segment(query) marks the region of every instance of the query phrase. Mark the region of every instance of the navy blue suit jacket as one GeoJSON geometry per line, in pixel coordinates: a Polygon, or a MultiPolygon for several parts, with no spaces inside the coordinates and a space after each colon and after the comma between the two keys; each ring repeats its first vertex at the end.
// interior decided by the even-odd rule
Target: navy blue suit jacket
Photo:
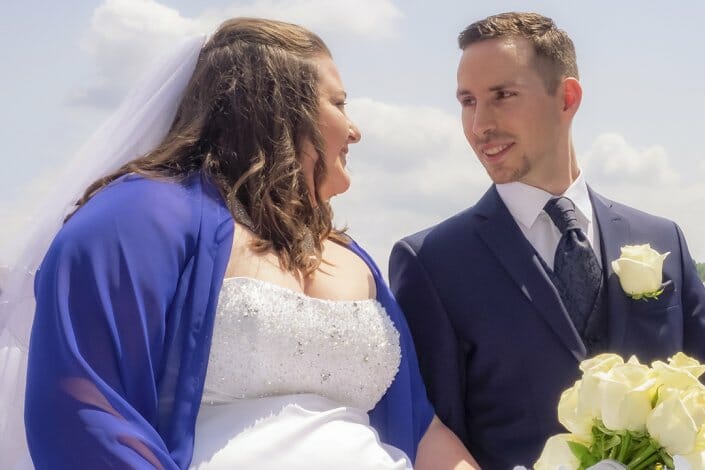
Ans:
{"type": "MultiPolygon", "coordinates": [[[[578,362],[586,358],[586,350],[536,252],[524,236],[493,186],[476,205],[433,227],[397,242],[390,258],[390,281],[394,292],[407,317],[417,349],[421,370],[438,416],[461,438],[484,469],[505,469],[517,464],[531,465],[536,460],[548,436],[562,431],[556,411],[560,394],[579,378],[578,362]]],[[[604,266],[607,277],[607,298],[609,350],[626,356],[634,354],[644,363],[681,351],[705,361],[705,291],[680,230],[673,222],[618,204],[589,191],[600,232],[604,266]],[[623,245],[648,243],[659,252],[670,251],[663,268],[664,281],[671,281],[657,301],[633,301],[624,294],[609,262],[618,258],[623,245]]]]}

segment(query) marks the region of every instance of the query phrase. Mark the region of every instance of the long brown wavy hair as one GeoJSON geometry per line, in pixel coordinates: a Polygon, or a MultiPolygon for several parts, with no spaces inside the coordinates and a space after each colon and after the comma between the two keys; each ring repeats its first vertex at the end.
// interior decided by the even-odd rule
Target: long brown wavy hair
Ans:
{"type": "Polygon", "coordinates": [[[310,194],[304,178],[300,158],[304,141],[311,141],[319,157],[313,171],[316,188],[325,176],[322,139],[318,126],[318,74],[313,59],[332,54],[317,35],[297,25],[265,19],[237,18],[224,22],[202,49],[193,75],[187,87],[170,130],[159,146],[149,153],[126,164],[115,172],[92,183],[77,204],[79,208],[106,185],[125,174],[136,173],[150,178],[181,180],[196,170],[207,172],[232,211],[237,198],[252,220],[254,230],[260,239],[252,245],[257,252],[272,250],[277,254],[282,268],[307,275],[313,273],[321,263],[322,242],[328,237],[344,241],[345,235],[332,227],[332,211],[327,201],[323,201],[318,194],[310,194]]]}

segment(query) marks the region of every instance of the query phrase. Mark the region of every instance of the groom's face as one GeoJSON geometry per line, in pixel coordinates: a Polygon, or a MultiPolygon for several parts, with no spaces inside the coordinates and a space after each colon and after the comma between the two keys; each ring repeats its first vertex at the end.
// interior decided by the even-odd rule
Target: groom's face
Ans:
{"type": "Polygon", "coordinates": [[[462,106],[462,120],[465,136],[493,181],[501,184],[520,180],[533,186],[544,188],[550,185],[551,178],[555,177],[557,161],[560,157],[559,149],[567,132],[560,118],[562,106],[561,92],[549,93],[544,79],[539,71],[533,46],[527,39],[501,38],[481,41],[467,46],[463,52],[457,74],[458,86],[457,96],[462,106]]]}

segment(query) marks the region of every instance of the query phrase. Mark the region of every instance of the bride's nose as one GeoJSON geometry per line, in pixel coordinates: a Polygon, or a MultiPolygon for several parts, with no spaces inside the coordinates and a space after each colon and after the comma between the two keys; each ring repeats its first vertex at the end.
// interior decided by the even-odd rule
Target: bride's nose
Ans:
{"type": "Polygon", "coordinates": [[[361,133],[359,129],[353,122],[349,120],[349,134],[348,139],[349,143],[356,143],[360,141],[361,139],[361,133]]]}

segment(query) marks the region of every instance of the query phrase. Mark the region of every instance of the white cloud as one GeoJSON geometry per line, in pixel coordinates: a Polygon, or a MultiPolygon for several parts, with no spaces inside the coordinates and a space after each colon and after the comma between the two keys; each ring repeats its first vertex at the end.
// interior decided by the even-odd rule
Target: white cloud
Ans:
{"type": "Polygon", "coordinates": [[[664,147],[657,145],[639,149],[628,143],[620,134],[610,133],[599,136],[587,152],[579,157],[590,185],[599,192],[609,198],[647,212],[673,220],[682,228],[689,245],[691,253],[698,261],[705,261],[705,221],[703,209],[705,205],[705,192],[702,188],[701,175],[695,174],[679,174],[674,168],[664,147]]]}
{"type": "Polygon", "coordinates": [[[598,137],[587,152],[581,156],[581,165],[592,177],[605,181],[613,181],[623,183],[635,182],[641,184],[665,184],[678,183],[679,175],[671,166],[664,148],[658,145],[638,149],[629,144],[622,136],[616,133],[605,133],[598,137]]]}
{"type": "MultiPolygon", "coordinates": [[[[374,257],[385,272],[388,253],[393,243],[403,236],[431,225],[471,204],[478,199],[489,185],[489,180],[464,138],[459,118],[434,108],[394,105],[367,99],[357,99],[350,102],[349,113],[363,131],[362,141],[350,148],[349,166],[353,182],[349,192],[333,201],[339,223],[350,225],[351,232],[374,257]]],[[[0,205],[0,215],[13,229],[0,233],[0,246],[9,247],[10,233],[15,234],[25,225],[23,215],[32,212],[28,209],[43,197],[45,192],[38,189],[54,186],[59,178],[54,170],[36,179],[17,200],[24,200],[23,208],[0,205]]]]}
{"type": "Polygon", "coordinates": [[[75,91],[69,100],[73,104],[83,104],[101,107],[115,105],[140,75],[147,69],[149,64],[166,51],[181,38],[201,32],[205,28],[198,21],[184,17],[176,10],[160,4],[153,0],[107,0],[94,11],[89,29],[85,35],[82,45],[84,50],[95,64],[98,74],[92,83],[75,91]]]}
{"type": "Polygon", "coordinates": [[[3,228],[0,232],[0,266],[15,266],[15,261],[25,246],[28,236],[41,218],[46,215],[41,210],[42,203],[45,202],[51,188],[56,188],[60,181],[60,175],[55,172],[47,170],[31,179],[21,192],[14,199],[3,199],[0,203],[0,218],[3,222],[3,228]]]}
{"type": "Polygon", "coordinates": [[[204,13],[203,18],[211,18],[220,21],[228,17],[243,16],[264,17],[297,23],[307,27],[317,33],[354,36],[375,39],[391,37],[397,35],[397,24],[403,15],[400,9],[390,0],[258,0],[245,4],[236,4],[220,10],[210,10],[204,13]]]}
{"type": "Polygon", "coordinates": [[[165,53],[181,38],[192,34],[211,33],[225,19],[237,16],[258,16],[300,23],[318,33],[351,38],[379,39],[394,35],[397,30],[397,24],[402,15],[399,9],[389,0],[343,0],[335,2],[324,0],[259,0],[247,3],[237,3],[224,8],[206,10],[192,18],[184,16],[177,10],[161,4],[154,0],[106,0],[94,12],[89,29],[83,39],[83,48],[95,64],[98,73],[90,84],[74,91],[68,100],[72,104],[106,107],[115,105],[140,75],[145,72],[151,62],[165,53]]]}
{"type": "Polygon", "coordinates": [[[700,262],[705,262],[705,206],[705,191],[703,191],[701,182],[693,181],[686,184],[640,184],[636,182],[631,182],[627,184],[615,184],[597,180],[591,185],[599,192],[612,199],[652,214],[664,217],[677,223],[683,231],[693,257],[700,262]]]}
{"type": "Polygon", "coordinates": [[[474,203],[491,183],[484,170],[477,161],[463,134],[459,117],[434,108],[394,105],[367,99],[357,99],[350,102],[349,115],[361,129],[362,141],[351,148],[348,163],[353,182],[349,192],[333,200],[337,221],[350,226],[350,233],[366,248],[385,272],[389,252],[394,242],[404,236],[431,225],[474,203]]]}
{"type": "MultiPolygon", "coordinates": [[[[489,186],[491,182],[464,138],[459,117],[434,108],[393,105],[365,99],[351,101],[349,114],[362,130],[362,142],[350,148],[349,168],[353,177],[350,191],[333,201],[337,219],[341,225],[348,224],[352,235],[367,249],[385,273],[389,252],[394,242],[404,236],[434,224],[446,217],[475,203],[489,186]]],[[[705,195],[700,181],[686,181],[672,168],[664,147],[652,146],[639,151],[617,134],[608,134],[597,138],[587,153],[579,157],[591,186],[606,196],[645,211],[675,220],[685,232],[693,257],[705,262],[705,225],[703,218],[705,195]]]]}
{"type": "MultiPolygon", "coordinates": [[[[431,225],[475,203],[489,186],[489,179],[464,138],[459,117],[434,108],[396,105],[363,98],[352,100],[349,106],[349,114],[362,130],[362,142],[351,147],[348,162],[352,180],[351,190],[333,200],[338,225],[349,225],[351,234],[367,249],[385,273],[389,252],[394,242],[404,236],[431,225]]],[[[642,210],[674,220],[684,231],[693,256],[700,261],[705,261],[705,224],[703,220],[705,194],[696,175],[687,182],[671,168],[666,152],[658,145],[639,152],[619,135],[599,136],[586,154],[579,156],[591,186],[605,196],[642,210]],[[602,167],[608,156],[619,163],[624,172],[620,177],[602,167]],[[666,178],[650,175],[648,169],[655,167],[671,175],[666,178]],[[651,164],[636,165],[633,160],[635,154],[651,164]]],[[[43,188],[51,186],[55,177],[48,173],[35,181],[17,201],[25,201],[22,208],[17,202],[0,206],[0,216],[6,223],[0,234],[0,245],[6,251],[0,255],[0,264],[12,250],[9,242],[26,220],[27,209],[39,199],[43,188]]]]}

